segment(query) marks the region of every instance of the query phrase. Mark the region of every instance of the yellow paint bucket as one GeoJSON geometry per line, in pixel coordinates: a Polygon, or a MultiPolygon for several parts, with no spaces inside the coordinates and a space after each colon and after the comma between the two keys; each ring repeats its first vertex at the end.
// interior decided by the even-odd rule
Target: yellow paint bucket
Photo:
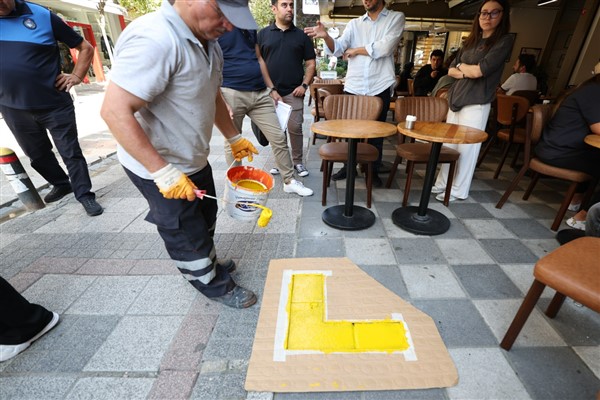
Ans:
{"type": "Polygon", "coordinates": [[[227,214],[237,220],[250,221],[254,221],[260,216],[261,212],[260,208],[248,205],[250,203],[265,205],[269,191],[273,188],[274,182],[272,175],[265,171],[260,169],[248,166],[237,166],[229,169],[226,176],[227,180],[224,193],[225,207],[227,214]]]}

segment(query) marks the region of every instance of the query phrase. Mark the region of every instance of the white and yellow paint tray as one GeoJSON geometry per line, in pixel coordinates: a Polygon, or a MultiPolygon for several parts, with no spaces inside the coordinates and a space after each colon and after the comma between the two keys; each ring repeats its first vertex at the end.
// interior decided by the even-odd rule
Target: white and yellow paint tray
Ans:
{"type": "Polygon", "coordinates": [[[458,384],[458,374],[433,320],[428,316],[394,294],[380,284],[346,258],[273,259],[269,266],[257,329],[244,389],[251,391],[290,392],[316,392],[415,389],[447,387],[458,384]]]}

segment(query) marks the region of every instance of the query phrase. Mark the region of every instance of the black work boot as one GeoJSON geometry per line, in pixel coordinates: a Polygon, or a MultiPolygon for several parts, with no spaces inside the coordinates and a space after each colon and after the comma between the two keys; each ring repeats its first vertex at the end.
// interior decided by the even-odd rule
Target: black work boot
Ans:
{"type": "Polygon", "coordinates": [[[53,186],[53,187],[49,193],[43,198],[46,203],[50,203],[55,202],[61,199],[68,194],[73,192],[71,185],[62,185],[60,186],[53,186]]]}
{"type": "Polygon", "coordinates": [[[223,296],[215,297],[211,297],[210,299],[223,304],[230,307],[235,308],[247,308],[251,306],[257,302],[257,298],[255,294],[251,291],[240,286],[236,286],[230,291],[223,296]]]}

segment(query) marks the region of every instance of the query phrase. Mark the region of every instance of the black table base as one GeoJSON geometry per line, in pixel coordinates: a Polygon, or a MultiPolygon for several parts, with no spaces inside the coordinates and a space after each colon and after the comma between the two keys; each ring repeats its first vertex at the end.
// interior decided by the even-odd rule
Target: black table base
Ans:
{"type": "Polygon", "coordinates": [[[327,208],[322,214],[322,220],[329,226],[342,230],[362,230],[371,227],[375,222],[375,216],[373,212],[363,207],[354,205],[352,208],[352,215],[348,217],[345,212],[346,206],[344,205],[338,205],[327,208]]]}
{"type": "Polygon", "coordinates": [[[418,211],[419,207],[415,206],[397,208],[392,214],[392,220],[394,224],[409,232],[420,235],[437,235],[445,233],[450,228],[450,221],[446,216],[436,210],[428,209],[427,214],[422,216],[418,215],[418,211]]]}
{"type": "Polygon", "coordinates": [[[424,187],[421,196],[419,207],[411,206],[398,208],[393,212],[392,217],[394,224],[409,232],[421,235],[437,235],[447,232],[450,226],[450,222],[446,216],[439,212],[434,210],[428,209],[429,200],[441,149],[443,143],[437,142],[433,142],[430,157],[427,166],[424,182],[424,187]]]}

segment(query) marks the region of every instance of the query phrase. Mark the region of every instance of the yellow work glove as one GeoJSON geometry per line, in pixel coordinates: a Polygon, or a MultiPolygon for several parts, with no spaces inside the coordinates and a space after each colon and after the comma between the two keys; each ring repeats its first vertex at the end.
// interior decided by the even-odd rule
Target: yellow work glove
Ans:
{"type": "Polygon", "coordinates": [[[230,145],[232,152],[233,156],[237,162],[241,161],[244,157],[248,157],[248,159],[251,163],[253,160],[253,153],[258,155],[258,152],[254,145],[248,140],[244,138],[239,134],[235,136],[227,139],[230,145]]]}
{"type": "Polygon", "coordinates": [[[161,169],[151,174],[151,175],[163,196],[168,199],[181,199],[191,201],[196,200],[196,195],[193,191],[198,189],[189,178],[170,163],[161,169]]]}

